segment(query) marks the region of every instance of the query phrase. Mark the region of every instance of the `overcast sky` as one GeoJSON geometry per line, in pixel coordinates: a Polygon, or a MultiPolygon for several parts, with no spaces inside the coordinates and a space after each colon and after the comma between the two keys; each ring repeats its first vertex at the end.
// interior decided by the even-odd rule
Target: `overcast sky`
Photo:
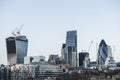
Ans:
{"type": "Polygon", "coordinates": [[[18,27],[22,24],[23,24],[22,31],[21,29],[21,34],[26,35],[29,41],[28,54],[28,56],[33,56],[42,55],[46,56],[46,60],[47,59],[49,54],[59,54],[60,56],[61,51],[62,43],[65,43],[66,39],[66,31],[71,30],[77,30],[78,40],[78,52],[83,51],[81,50],[87,51],[92,40],[94,42],[93,43],[89,51],[91,60],[94,61],[96,60],[97,50],[96,52],[97,47],[97,43],[99,44],[101,39],[104,39],[108,45],[109,45],[113,48],[115,45],[115,49],[113,55],[116,61],[120,61],[120,0],[0,0],[0,56],[0,64],[6,64],[7,62],[6,47],[5,38],[12,36],[11,32],[17,27],[18,27]]]}

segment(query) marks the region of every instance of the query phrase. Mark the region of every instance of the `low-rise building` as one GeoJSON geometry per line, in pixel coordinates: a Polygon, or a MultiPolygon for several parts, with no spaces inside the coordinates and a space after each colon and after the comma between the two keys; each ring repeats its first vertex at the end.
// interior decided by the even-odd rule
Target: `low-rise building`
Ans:
{"type": "Polygon", "coordinates": [[[35,64],[29,64],[25,65],[27,64],[15,65],[11,66],[11,76],[12,80],[27,80],[27,79],[31,80],[35,79],[36,80],[43,80],[49,77],[53,79],[55,79],[59,74],[63,73],[63,69],[60,69],[59,66],[54,65],[50,64],[42,64],[38,63],[40,64],[36,63],[37,64],[33,63],[35,64]]]}
{"type": "Polygon", "coordinates": [[[24,64],[28,64],[32,63],[37,62],[45,61],[45,56],[26,56],[28,57],[24,57],[24,64]]]}
{"type": "Polygon", "coordinates": [[[92,63],[91,61],[89,65],[90,69],[93,69],[97,67],[97,62],[96,61],[92,61],[92,63]]]}

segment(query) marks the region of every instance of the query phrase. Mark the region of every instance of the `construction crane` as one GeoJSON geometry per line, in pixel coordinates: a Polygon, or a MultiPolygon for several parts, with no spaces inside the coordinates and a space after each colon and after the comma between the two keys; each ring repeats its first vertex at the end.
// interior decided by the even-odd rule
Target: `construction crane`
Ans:
{"type": "Polygon", "coordinates": [[[16,28],[18,29],[16,33],[19,35],[20,35],[20,32],[23,26],[23,24],[21,24],[19,28],[20,29],[16,28]]]}
{"type": "Polygon", "coordinates": [[[23,24],[21,24],[19,28],[17,27],[12,31],[12,35],[16,36],[20,35],[20,32],[23,26],[23,24]]]}
{"type": "Polygon", "coordinates": [[[88,50],[83,50],[80,52],[86,52],[84,51],[89,52],[90,49],[93,43],[93,41],[91,41],[90,46],[89,45],[88,50]]]}
{"type": "Polygon", "coordinates": [[[87,51],[88,53],[93,43],[93,41],[91,41],[90,45],[87,51]]]}

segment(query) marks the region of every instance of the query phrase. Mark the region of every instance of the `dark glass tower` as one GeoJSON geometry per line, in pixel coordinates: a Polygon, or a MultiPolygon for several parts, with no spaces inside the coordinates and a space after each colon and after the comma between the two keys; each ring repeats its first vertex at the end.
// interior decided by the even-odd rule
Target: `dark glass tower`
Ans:
{"type": "Polygon", "coordinates": [[[69,31],[67,32],[66,41],[65,52],[64,59],[65,57],[65,62],[73,67],[76,67],[77,65],[77,31],[69,31]]]}
{"type": "Polygon", "coordinates": [[[84,67],[85,63],[86,60],[84,59],[89,58],[87,59],[88,61],[86,63],[88,67],[89,65],[90,60],[89,57],[89,53],[87,52],[80,52],[79,55],[79,65],[80,67],[84,67]]]}
{"type": "Polygon", "coordinates": [[[13,36],[15,37],[10,37],[6,38],[7,53],[7,59],[8,65],[16,64],[20,64],[24,63],[24,57],[27,56],[28,41],[29,40],[25,37],[27,36],[13,36]]]}

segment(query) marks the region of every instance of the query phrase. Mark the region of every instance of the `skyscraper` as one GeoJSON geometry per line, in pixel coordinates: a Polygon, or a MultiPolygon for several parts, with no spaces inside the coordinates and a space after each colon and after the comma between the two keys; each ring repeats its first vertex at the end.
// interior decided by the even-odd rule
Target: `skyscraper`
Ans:
{"type": "Polygon", "coordinates": [[[66,41],[65,52],[64,59],[65,57],[65,62],[73,67],[76,67],[77,65],[77,31],[67,31],[66,41]]]}
{"type": "Polygon", "coordinates": [[[111,52],[107,49],[109,49],[109,46],[105,43],[106,42],[102,39],[99,45],[98,54],[97,56],[98,60],[98,65],[104,65],[107,58],[110,53],[108,52],[111,52]]]}
{"type": "Polygon", "coordinates": [[[24,63],[24,57],[27,56],[28,41],[29,40],[25,37],[27,36],[22,36],[18,35],[20,36],[14,36],[6,38],[7,53],[7,59],[8,65],[16,64],[20,64],[24,63]]]}

